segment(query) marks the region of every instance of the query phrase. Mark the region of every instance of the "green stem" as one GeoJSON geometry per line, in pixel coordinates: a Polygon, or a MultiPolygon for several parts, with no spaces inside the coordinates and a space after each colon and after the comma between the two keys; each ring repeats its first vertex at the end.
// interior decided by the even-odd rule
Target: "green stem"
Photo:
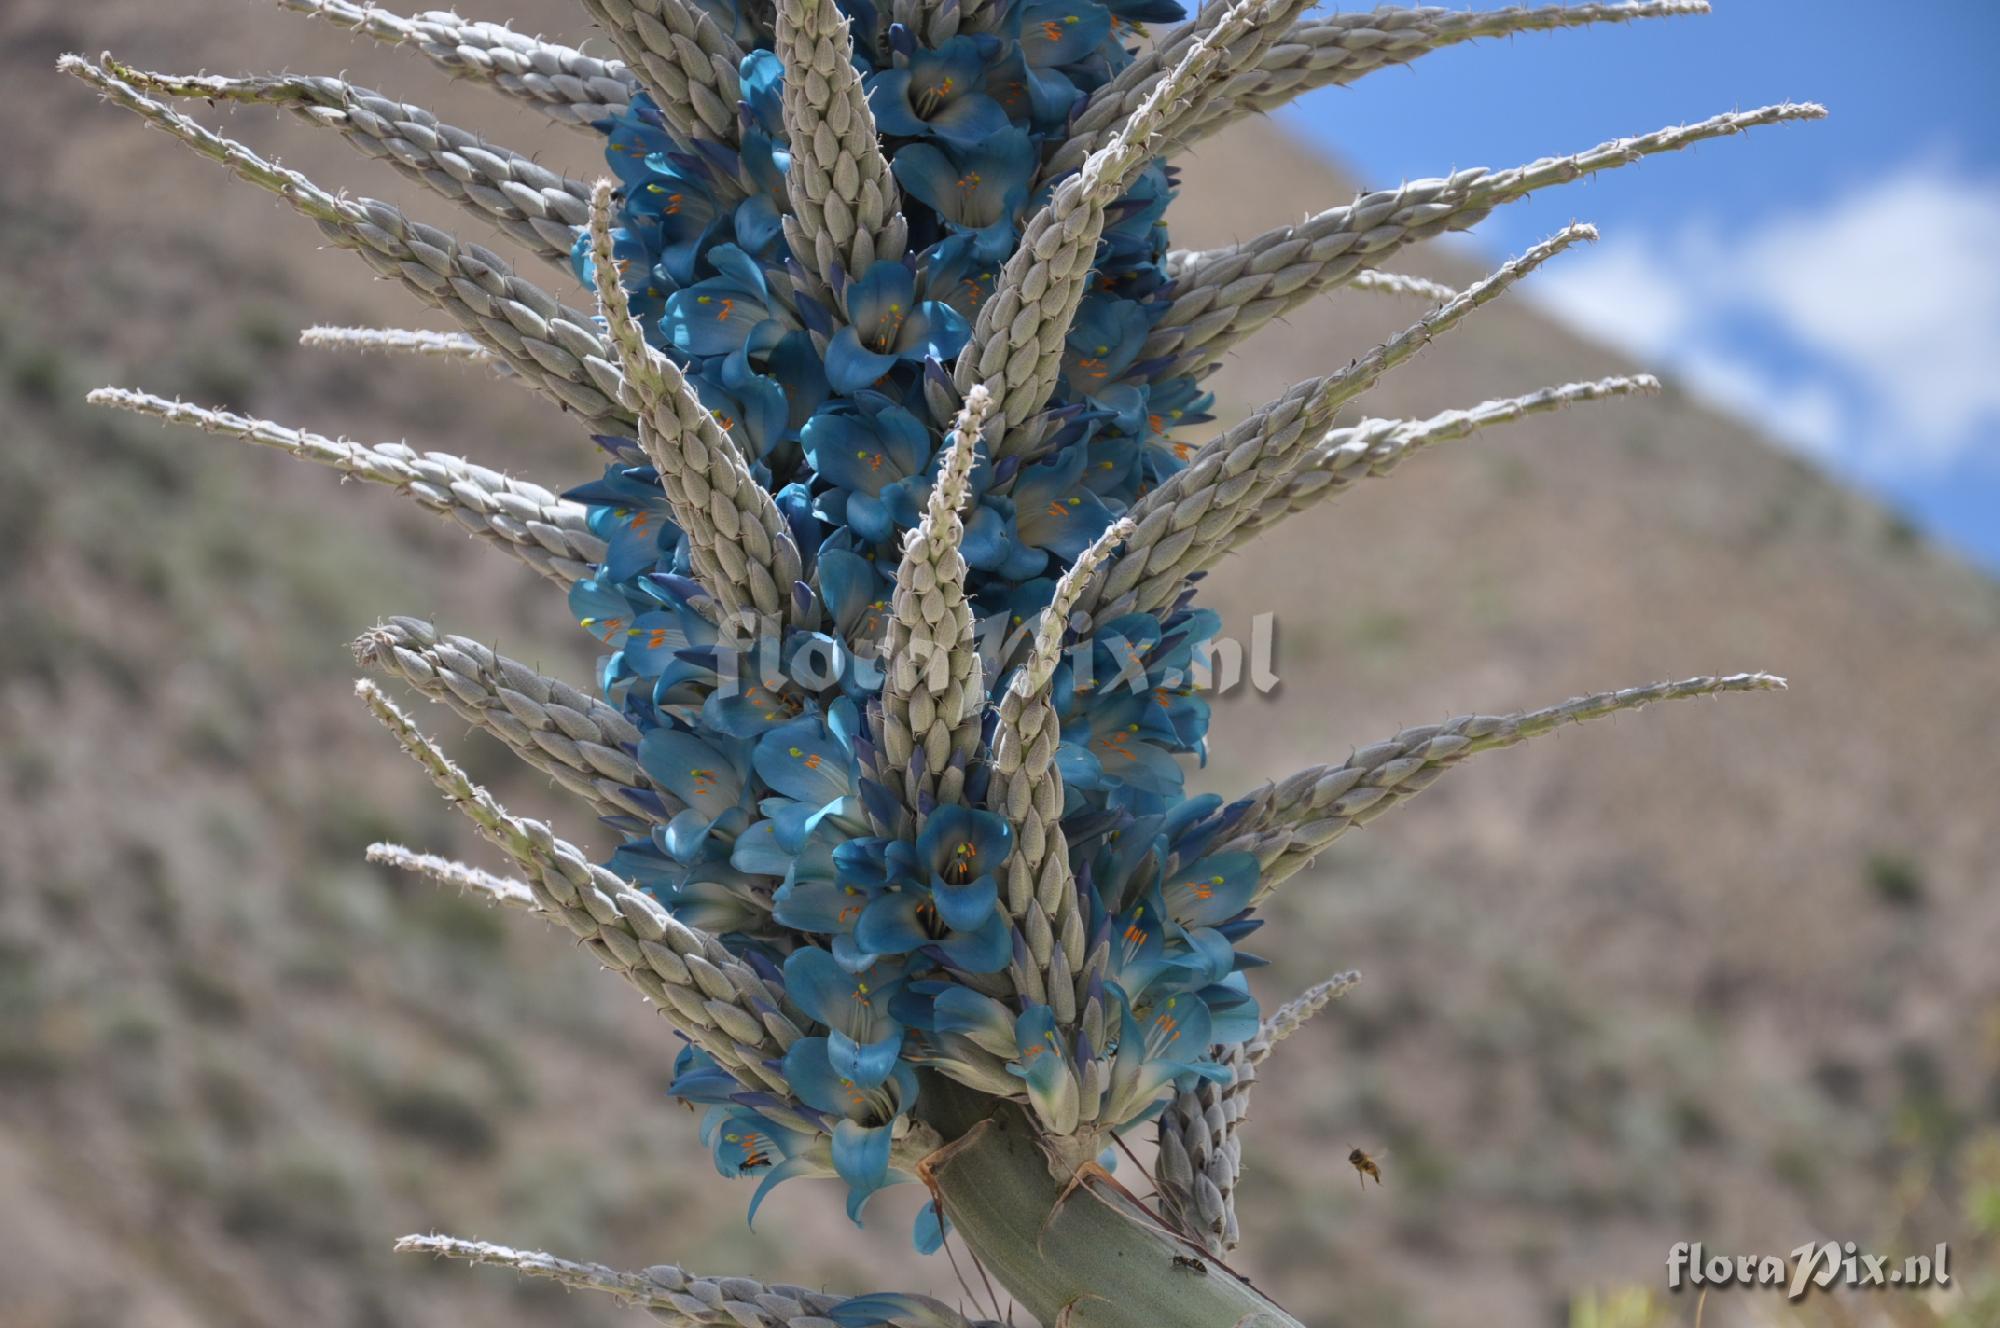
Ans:
{"type": "Polygon", "coordinates": [[[982,1119],[968,1121],[973,1102],[941,1103],[934,1077],[924,1087],[929,1117],[952,1142],[933,1157],[929,1170],[941,1207],[986,1271],[1046,1328],[1301,1328],[1300,1323],[1251,1286],[1189,1246],[1169,1236],[1101,1179],[1064,1191],[1065,1183],[1054,1176],[1026,1112],[1007,1102],[982,1119]]]}

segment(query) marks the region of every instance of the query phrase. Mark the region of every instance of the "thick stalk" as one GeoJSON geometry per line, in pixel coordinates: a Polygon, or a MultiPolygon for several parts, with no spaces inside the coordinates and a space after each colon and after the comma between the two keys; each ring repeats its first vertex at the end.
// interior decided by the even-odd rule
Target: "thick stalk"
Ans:
{"type": "MultiPolygon", "coordinates": [[[[1005,1288],[1044,1328],[1300,1328],[1299,1322],[1251,1286],[1160,1229],[1100,1178],[1078,1185],[1066,1195],[1038,1145],[1030,1118],[1017,1106],[1002,1103],[993,1114],[972,1122],[931,1160],[931,1180],[943,1210],[991,1278],[1005,1288]]],[[[935,1122],[949,1135],[937,1098],[938,1080],[929,1077],[923,1091],[935,1122]]]]}

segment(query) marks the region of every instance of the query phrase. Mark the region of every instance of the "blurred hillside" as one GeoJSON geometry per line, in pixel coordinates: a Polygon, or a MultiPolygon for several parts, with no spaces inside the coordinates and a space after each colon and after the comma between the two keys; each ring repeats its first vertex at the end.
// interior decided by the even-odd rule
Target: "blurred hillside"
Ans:
{"type": "MultiPolygon", "coordinates": [[[[12,0],[0,9],[0,92],[11,137],[0,162],[0,383],[9,423],[0,469],[0,1325],[633,1325],[640,1316],[487,1273],[391,1257],[395,1235],[433,1228],[633,1266],[659,1261],[831,1286],[958,1292],[948,1267],[907,1253],[912,1194],[887,1195],[855,1233],[827,1187],[788,1186],[747,1234],[744,1190],[716,1179],[665,1088],[676,1043],[662,1022],[553,934],[360,862],[379,837],[487,860],[350,698],[345,643],[384,612],[420,612],[581,681],[589,645],[547,586],[406,504],[239,445],[84,409],[83,391],[113,381],[327,431],[457,451],[559,486],[597,465],[568,420],[480,372],[295,348],[297,329],[318,322],[420,325],[419,313],[296,218],[53,73],[58,52],[104,48],[158,68],[338,71],[591,176],[590,144],[424,64],[246,0],[12,0]]],[[[1512,709],[1654,678],[1762,667],[1792,677],[1790,694],[1651,711],[1480,760],[1288,884],[1259,989],[1274,1000],[1338,967],[1362,967],[1364,987],[1276,1054],[1257,1093],[1241,1265],[1310,1322],[1547,1325],[1588,1286],[1659,1283],[1673,1241],[1758,1253],[1828,1236],[1901,1252],[2000,1228],[2000,822],[2000,590],[1740,426],[1673,396],[1590,408],[1458,444],[1277,533],[1207,586],[1235,621],[1276,614],[1282,691],[1221,704],[1204,785],[1229,794],[1447,712],[1512,709]],[[1342,1158],[1356,1144],[1383,1154],[1388,1186],[1360,1194],[1342,1158]]],[[[1425,413],[1628,367],[1511,303],[1430,349],[1363,403],[1374,414],[1425,413]]],[[[1223,137],[1190,160],[1176,234],[1186,245],[1225,243],[1347,196],[1327,165],[1259,126],[1223,137]]],[[[1219,383],[1230,414],[1353,355],[1420,312],[1385,295],[1330,298],[1253,340],[1219,383]]],[[[317,130],[252,112],[207,117],[310,174],[461,223],[317,130]]],[[[507,802],[593,831],[494,745],[426,706],[421,714],[507,802]]],[[[493,1],[484,14],[583,39],[571,5],[493,1]]],[[[1435,254],[1403,267],[1460,282],[1470,269],[1435,254]]],[[[1551,126],[1552,144],[1650,126],[1551,126]]],[[[1712,1300],[1708,1324],[1759,1304],[1712,1300]]]]}

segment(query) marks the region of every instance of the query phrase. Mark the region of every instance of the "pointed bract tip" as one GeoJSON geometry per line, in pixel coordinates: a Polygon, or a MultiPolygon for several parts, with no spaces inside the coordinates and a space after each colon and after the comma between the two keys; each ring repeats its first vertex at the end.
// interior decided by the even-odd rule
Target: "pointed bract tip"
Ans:
{"type": "Polygon", "coordinates": [[[350,644],[350,649],[355,662],[362,667],[375,667],[385,659],[388,651],[394,648],[394,637],[382,623],[358,635],[350,644]]]}

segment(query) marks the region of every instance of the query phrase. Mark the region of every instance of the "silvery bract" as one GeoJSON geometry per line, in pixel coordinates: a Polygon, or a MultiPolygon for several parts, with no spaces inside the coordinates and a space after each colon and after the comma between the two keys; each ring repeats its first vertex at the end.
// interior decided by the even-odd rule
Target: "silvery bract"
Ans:
{"type": "MultiPolygon", "coordinates": [[[[1425,418],[1333,426],[1342,405],[1591,229],[1568,228],[1462,293],[1379,270],[1403,249],[1543,187],[1750,127],[1820,116],[1809,104],[1740,112],[1502,171],[1470,170],[1373,194],[1221,251],[1171,250],[1172,154],[1234,120],[1472,37],[1700,11],[1688,0],[1458,13],[1416,8],[1308,19],[1297,0],[1216,0],[1190,22],[1164,0],[584,0],[623,59],[603,59],[443,12],[404,18],[347,0],[284,0],[333,23],[405,45],[596,140],[609,178],[572,180],[423,111],[331,77],[174,78],[69,56],[64,69],[303,215],[461,331],[311,328],[306,342],[480,361],[561,405],[604,450],[604,469],[559,493],[448,455],[358,444],[120,389],[100,401],[268,445],[398,489],[553,580],[606,653],[591,686],[563,683],[418,619],[389,618],[357,641],[357,658],[449,706],[574,793],[625,842],[602,863],[478,789],[372,684],[361,695],[438,786],[515,865],[511,879],[387,844],[370,855],[557,922],[658,1005],[684,1036],[673,1092],[707,1108],[702,1135],[723,1173],[751,1179],[754,1210],[788,1177],[837,1176],[856,1221],[876,1189],[916,1178],[930,1187],[918,1244],[962,1236],[983,1269],[1044,1325],[1292,1322],[1235,1276],[1167,1277],[1174,1256],[1222,1258],[1237,1242],[1239,1127],[1256,1069],[1274,1044],[1353,981],[1346,974],[1261,1017],[1248,946],[1275,889],[1339,835],[1402,802],[1470,755],[1654,700],[1782,685],[1758,673],[1612,692],[1514,716],[1470,716],[1402,732],[1232,802],[1184,793],[1184,766],[1203,751],[1210,712],[1197,683],[1220,617],[1194,594],[1209,566],[1423,447],[1530,413],[1653,389],[1645,376],[1576,384],[1425,418]],[[1344,286],[1434,302],[1409,331],[1216,432],[1204,383],[1222,352],[1303,301],[1344,286]],[[512,237],[543,266],[532,281],[492,253],[381,204],[330,191],[183,116],[171,99],[271,103],[327,128],[512,237]],[[1159,1204],[1150,1216],[1106,1172],[1114,1130],[1157,1132],[1159,1204]]],[[[408,1244],[613,1292],[681,1324],[961,1324],[959,1312],[919,1296],[837,1296],[659,1267],[636,1274],[430,1236],[408,1244]]]]}

